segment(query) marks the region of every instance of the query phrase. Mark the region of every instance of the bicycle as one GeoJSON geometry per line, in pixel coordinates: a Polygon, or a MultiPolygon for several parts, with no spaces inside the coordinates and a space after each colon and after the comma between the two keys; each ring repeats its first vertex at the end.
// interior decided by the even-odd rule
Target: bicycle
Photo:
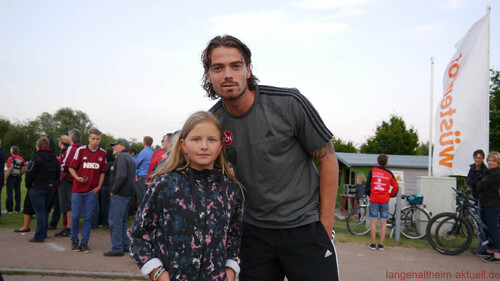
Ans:
{"type": "MultiPolygon", "coordinates": [[[[415,200],[415,196],[400,195],[402,199],[406,199],[410,205],[401,209],[401,221],[400,228],[401,234],[410,239],[416,239],[423,238],[426,234],[423,224],[431,220],[431,215],[422,205],[423,196],[421,200],[415,200]]],[[[360,205],[351,211],[347,218],[347,228],[350,233],[354,235],[364,235],[370,232],[371,228],[370,219],[368,218],[369,212],[369,199],[366,197],[360,199],[360,205]]],[[[395,229],[395,212],[396,206],[393,212],[389,214],[389,218],[387,221],[387,226],[392,228],[390,235],[391,239],[395,229]]]]}
{"type": "Polygon", "coordinates": [[[428,241],[431,246],[440,253],[448,255],[457,255],[467,250],[471,245],[474,234],[473,226],[477,227],[481,226],[484,230],[488,239],[483,244],[483,246],[492,243],[486,226],[478,216],[476,211],[480,209],[477,206],[477,200],[470,197],[468,190],[462,191],[458,191],[452,187],[456,194],[456,200],[457,204],[455,213],[449,212],[441,213],[433,217],[427,226],[426,231],[428,241]],[[471,223],[471,218],[474,224],[471,223]]]}

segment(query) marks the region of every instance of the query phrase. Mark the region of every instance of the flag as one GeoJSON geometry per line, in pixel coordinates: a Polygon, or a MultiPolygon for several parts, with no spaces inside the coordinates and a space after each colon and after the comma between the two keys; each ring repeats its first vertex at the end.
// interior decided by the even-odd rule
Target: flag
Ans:
{"type": "Polygon", "coordinates": [[[456,45],[456,52],[445,69],[443,81],[443,96],[436,110],[434,127],[435,137],[433,159],[433,176],[440,176],[459,175],[466,176],[470,165],[473,161],[473,152],[479,148],[488,153],[489,131],[489,21],[490,15],[489,10],[486,15],[474,24],[466,34],[456,45]]]}

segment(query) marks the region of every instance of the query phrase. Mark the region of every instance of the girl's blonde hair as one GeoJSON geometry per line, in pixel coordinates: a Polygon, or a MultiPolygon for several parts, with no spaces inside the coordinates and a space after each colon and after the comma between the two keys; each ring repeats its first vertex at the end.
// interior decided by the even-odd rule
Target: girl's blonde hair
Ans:
{"type": "Polygon", "coordinates": [[[180,144],[180,140],[186,138],[196,125],[207,122],[211,123],[216,126],[217,130],[219,131],[220,139],[222,146],[221,152],[215,161],[214,167],[221,169],[222,173],[226,175],[230,179],[238,184],[242,188],[243,188],[241,184],[229,171],[229,165],[226,159],[226,149],[223,143],[223,136],[222,127],[218,119],[211,112],[199,111],[189,116],[180,132],[178,139],[173,146],[173,147],[169,156],[165,162],[159,166],[155,173],[151,176],[151,182],[158,176],[176,170],[181,170],[189,167],[190,160],[184,152],[180,144]]]}
{"type": "Polygon", "coordinates": [[[366,182],[366,178],[364,174],[365,173],[361,173],[361,172],[357,174],[356,183],[357,184],[365,184],[366,182]]]}
{"type": "Polygon", "coordinates": [[[496,151],[491,151],[488,155],[487,159],[490,158],[492,158],[496,163],[500,164],[500,153],[496,151]]]}

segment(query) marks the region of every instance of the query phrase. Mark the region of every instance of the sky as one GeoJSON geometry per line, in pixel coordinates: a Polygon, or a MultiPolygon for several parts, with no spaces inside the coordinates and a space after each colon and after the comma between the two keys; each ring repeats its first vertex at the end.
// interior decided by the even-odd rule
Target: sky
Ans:
{"type": "Polygon", "coordinates": [[[207,110],[216,102],[207,98],[200,85],[203,72],[200,56],[208,41],[217,35],[230,34],[242,40],[252,51],[253,72],[260,80],[260,84],[296,88],[311,101],[334,136],[359,146],[374,134],[377,126],[394,114],[402,117],[408,126],[417,129],[421,143],[429,140],[431,89],[434,93],[432,113],[443,94],[443,72],[456,50],[454,46],[476,21],[486,15],[487,5],[491,5],[490,68],[500,69],[500,0],[370,0],[184,1],[157,0],[143,1],[122,0],[70,1],[0,0],[0,117],[21,122],[34,119],[43,112],[54,113],[63,106],[86,112],[97,128],[111,136],[140,140],[147,135],[152,136],[157,146],[164,134],[180,129],[188,116],[199,110],[207,110]],[[434,58],[434,83],[431,87],[431,57],[434,58]]]}

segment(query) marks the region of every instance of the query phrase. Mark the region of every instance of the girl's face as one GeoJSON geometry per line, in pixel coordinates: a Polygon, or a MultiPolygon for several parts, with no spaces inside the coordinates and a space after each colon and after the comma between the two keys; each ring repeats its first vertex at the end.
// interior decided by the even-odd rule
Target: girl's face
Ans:
{"type": "Polygon", "coordinates": [[[499,165],[494,159],[493,157],[489,157],[487,158],[488,166],[490,169],[497,168],[499,165]]]}
{"type": "Polygon", "coordinates": [[[215,161],[219,155],[222,149],[221,136],[219,131],[215,125],[209,122],[204,122],[195,126],[188,134],[185,139],[180,139],[180,144],[184,152],[190,160],[190,167],[197,170],[209,169],[213,169],[215,161]]]}

